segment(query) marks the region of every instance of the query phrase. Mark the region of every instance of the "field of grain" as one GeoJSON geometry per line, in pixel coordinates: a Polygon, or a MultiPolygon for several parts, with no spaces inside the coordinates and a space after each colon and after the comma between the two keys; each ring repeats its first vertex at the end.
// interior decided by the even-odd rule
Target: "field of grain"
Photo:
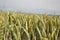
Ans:
{"type": "Polygon", "coordinates": [[[60,16],[53,16],[45,15],[31,14],[26,14],[18,12],[6,12],[0,11],[0,40],[60,40],[60,16]]]}

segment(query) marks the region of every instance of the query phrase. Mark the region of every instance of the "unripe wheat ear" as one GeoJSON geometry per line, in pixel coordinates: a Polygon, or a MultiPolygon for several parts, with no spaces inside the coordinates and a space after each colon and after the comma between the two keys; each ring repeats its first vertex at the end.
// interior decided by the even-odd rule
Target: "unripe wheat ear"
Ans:
{"type": "Polygon", "coordinates": [[[60,40],[60,16],[52,16],[46,15],[32,14],[27,14],[16,12],[11,12],[7,11],[9,12],[0,11],[0,40],[60,40]]]}

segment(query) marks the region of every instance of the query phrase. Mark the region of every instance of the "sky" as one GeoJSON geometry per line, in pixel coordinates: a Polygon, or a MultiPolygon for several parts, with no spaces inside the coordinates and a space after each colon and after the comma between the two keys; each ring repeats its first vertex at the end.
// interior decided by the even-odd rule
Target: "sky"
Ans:
{"type": "Polygon", "coordinates": [[[34,11],[43,9],[52,10],[60,11],[60,0],[0,0],[0,9],[7,10],[15,10],[28,11],[34,11]]]}

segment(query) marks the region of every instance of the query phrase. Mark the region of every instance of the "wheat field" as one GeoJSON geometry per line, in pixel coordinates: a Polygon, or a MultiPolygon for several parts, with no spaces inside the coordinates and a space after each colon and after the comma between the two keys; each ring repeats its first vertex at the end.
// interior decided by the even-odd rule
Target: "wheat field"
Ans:
{"type": "Polygon", "coordinates": [[[0,11],[0,40],[60,40],[60,16],[53,16],[45,15],[31,14],[25,14],[17,12],[6,12],[0,11]]]}

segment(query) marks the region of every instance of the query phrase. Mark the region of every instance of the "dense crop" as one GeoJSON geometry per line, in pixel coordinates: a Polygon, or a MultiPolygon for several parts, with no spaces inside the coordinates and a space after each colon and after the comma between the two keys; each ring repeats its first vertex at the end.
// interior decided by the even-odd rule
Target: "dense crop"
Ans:
{"type": "Polygon", "coordinates": [[[24,14],[16,12],[0,12],[0,40],[60,40],[60,16],[51,16],[45,15],[31,14],[24,14]]]}

